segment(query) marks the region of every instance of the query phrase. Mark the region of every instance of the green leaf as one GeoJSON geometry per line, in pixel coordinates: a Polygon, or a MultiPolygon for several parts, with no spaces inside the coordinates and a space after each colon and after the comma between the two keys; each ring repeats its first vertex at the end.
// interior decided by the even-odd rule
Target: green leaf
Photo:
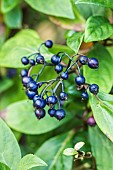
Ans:
{"type": "Polygon", "coordinates": [[[94,116],[94,117],[96,121],[96,122],[103,133],[113,142],[113,122],[112,124],[113,120],[113,96],[109,94],[101,93],[99,93],[98,96],[99,100],[97,100],[93,95],[90,99],[90,102],[94,116]]]}
{"type": "Polygon", "coordinates": [[[72,156],[77,154],[77,151],[73,148],[66,148],[63,152],[64,155],[68,156],[72,156]]]}
{"type": "Polygon", "coordinates": [[[0,93],[4,92],[5,91],[10,88],[13,84],[13,81],[10,79],[3,79],[2,81],[1,79],[0,86],[0,93]]]}
{"type": "Polygon", "coordinates": [[[73,19],[75,18],[74,15],[72,8],[72,6],[70,0],[62,0],[62,3],[61,0],[45,0],[47,1],[43,0],[37,0],[39,1],[33,0],[25,0],[32,8],[43,13],[50,15],[62,17],[67,18],[73,19]]]}
{"type": "Polygon", "coordinates": [[[91,16],[95,15],[104,16],[105,16],[106,8],[102,6],[98,7],[98,5],[92,4],[76,4],[76,6],[84,18],[87,19],[91,16]]]}
{"type": "Polygon", "coordinates": [[[1,162],[8,166],[8,168],[9,166],[11,170],[15,170],[17,165],[21,158],[21,154],[20,149],[16,140],[13,134],[9,128],[4,122],[1,118],[0,120],[0,130],[1,128],[0,133],[0,162],[1,162]]]}
{"type": "Polygon", "coordinates": [[[23,30],[18,33],[12,38],[11,38],[7,41],[6,42],[2,47],[0,53],[0,66],[7,67],[11,67],[16,68],[23,67],[23,65],[21,63],[21,59],[24,55],[28,55],[32,53],[36,52],[36,50],[38,46],[39,44],[40,46],[41,40],[40,42],[38,34],[34,31],[29,29],[24,29],[26,30],[23,30]]]}
{"type": "Polygon", "coordinates": [[[100,170],[112,170],[113,168],[113,153],[112,155],[113,149],[113,143],[101,132],[97,126],[96,126],[92,128],[90,126],[89,129],[89,134],[90,140],[92,151],[92,153],[96,160],[97,169],[100,170]]]}
{"type": "Polygon", "coordinates": [[[21,28],[22,20],[22,14],[21,10],[18,6],[14,8],[10,11],[8,12],[4,15],[4,20],[6,24],[9,28],[21,28]]]}
{"type": "Polygon", "coordinates": [[[71,35],[67,40],[67,44],[71,49],[75,51],[75,53],[78,53],[80,47],[82,43],[84,35],[82,32],[77,32],[73,34],[72,33],[72,37],[71,35]]]}
{"type": "Polygon", "coordinates": [[[10,168],[4,164],[2,163],[0,163],[0,170],[10,170],[10,168]]]}
{"type": "Polygon", "coordinates": [[[92,17],[88,18],[87,23],[86,21],[85,34],[84,41],[87,42],[96,41],[103,40],[107,38],[113,34],[113,25],[111,25],[107,19],[108,18],[106,18],[102,16],[90,16],[92,17]]]}
{"type": "Polygon", "coordinates": [[[97,1],[93,0],[75,0],[75,4],[79,4],[83,3],[88,4],[93,4],[102,6],[110,8],[113,8],[113,4],[111,0],[103,0],[105,1],[101,0],[95,0],[97,1]]]}
{"type": "Polygon", "coordinates": [[[27,170],[37,166],[47,166],[47,165],[43,160],[32,154],[27,154],[29,155],[24,156],[20,161],[17,167],[17,170],[27,170]]]}
{"type": "Polygon", "coordinates": [[[113,84],[111,80],[113,79],[112,67],[113,65],[113,60],[110,54],[106,49],[105,47],[100,44],[96,44],[92,50],[88,55],[88,57],[92,58],[93,57],[97,58],[99,61],[99,68],[97,70],[88,68],[88,66],[85,66],[83,67],[84,71],[84,75],[86,79],[86,82],[90,84],[91,84],[95,83],[99,85],[100,91],[102,91],[108,93],[110,92],[112,85],[113,84]]]}
{"type": "Polygon", "coordinates": [[[2,0],[1,3],[1,11],[4,13],[6,13],[13,9],[18,3],[18,0],[2,0]]]}
{"type": "Polygon", "coordinates": [[[37,120],[37,118],[36,118],[32,104],[33,103],[27,100],[23,100],[25,101],[20,101],[12,104],[8,106],[7,110],[6,111],[6,119],[5,119],[9,126],[14,129],[20,132],[22,132],[28,134],[41,134],[52,130],[60,126],[68,121],[74,117],[74,113],[72,116],[71,114],[67,115],[65,119],[59,122],[59,121],[54,118],[51,120],[50,116],[47,114],[45,118],[41,120],[37,120]]]}
{"type": "Polygon", "coordinates": [[[63,150],[68,147],[72,147],[71,140],[74,134],[74,133],[72,130],[71,132],[61,135],[55,137],[50,139],[43,144],[38,150],[36,153],[36,155],[45,160],[46,163],[47,161],[48,167],[39,167],[39,169],[37,170],[59,170],[63,169],[68,170],[66,169],[71,170],[72,170],[72,157],[67,157],[63,155],[63,150]]]}

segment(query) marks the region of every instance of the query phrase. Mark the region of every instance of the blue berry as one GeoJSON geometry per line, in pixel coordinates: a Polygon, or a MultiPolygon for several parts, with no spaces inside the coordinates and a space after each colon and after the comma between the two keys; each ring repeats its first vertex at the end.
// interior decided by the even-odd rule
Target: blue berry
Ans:
{"type": "Polygon", "coordinates": [[[38,52],[38,56],[36,58],[36,62],[39,64],[43,64],[44,62],[45,61],[43,56],[39,53],[38,52]]]}
{"type": "Polygon", "coordinates": [[[57,102],[57,97],[55,96],[49,96],[49,98],[48,96],[46,100],[47,104],[56,104],[57,102]]]}
{"type": "Polygon", "coordinates": [[[61,74],[61,78],[65,80],[69,79],[68,78],[68,72],[62,72],[61,74]]]}
{"type": "Polygon", "coordinates": [[[90,126],[95,126],[96,124],[96,122],[93,116],[89,117],[87,120],[87,124],[90,126]]]}
{"type": "Polygon", "coordinates": [[[79,58],[79,62],[83,65],[87,64],[88,62],[88,57],[86,56],[82,56],[79,58]]]}
{"type": "Polygon", "coordinates": [[[35,60],[34,59],[30,59],[29,61],[30,65],[34,66],[35,64],[35,60]]]}
{"type": "Polygon", "coordinates": [[[68,94],[64,92],[61,92],[60,95],[60,100],[67,100],[68,96],[68,94]]]}
{"type": "Polygon", "coordinates": [[[35,114],[38,120],[39,118],[39,120],[44,117],[45,117],[46,114],[44,109],[36,109],[35,112],[35,114]]]}
{"type": "Polygon", "coordinates": [[[51,48],[53,46],[53,42],[51,40],[47,40],[45,43],[45,45],[47,48],[51,48]]]}
{"type": "Polygon", "coordinates": [[[94,94],[96,95],[99,91],[99,86],[97,84],[93,84],[89,86],[89,91],[94,94]]]}
{"type": "Polygon", "coordinates": [[[28,90],[27,89],[26,94],[28,97],[28,98],[32,100],[33,99],[36,94],[37,96],[37,91],[32,91],[28,90]]]}
{"type": "Polygon", "coordinates": [[[86,92],[82,92],[81,96],[83,100],[84,99],[88,99],[88,93],[86,92]]]}
{"type": "Polygon", "coordinates": [[[22,57],[21,62],[23,62],[21,63],[25,65],[29,64],[29,59],[26,57],[22,57]]]}
{"type": "Polygon", "coordinates": [[[24,69],[23,69],[20,74],[22,78],[23,77],[26,77],[28,74],[28,70],[24,69]]]}
{"type": "Polygon", "coordinates": [[[30,89],[28,90],[35,91],[38,89],[38,86],[36,82],[34,81],[32,81],[26,86],[30,89]]]}
{"type": "Polygon", "coordinates": [[[52,117],[54,117],[56,112],[56,110],[52,108],[53,109],[49,109],[48,112],[48,114],[52,117]]]}
{"type": "Polygon", "coordinates": [[[38,98],[39,99],[42,98],[38,95],[35,95],[33,99],[34,104],[38,98]]]}
{"type": "Polygon", "coordinates": [[[41,109],[45,107],[46,105],[46,101],[44,99],[40,98],[36,100],[34,104],[35,107],[39,109],[41,109]]]}
{"type": "Polygon", "coordinates": [[[53,55],[51,59],[51,61],[54,65],[58,65],[61,61],[61,57],[57,55],[53,55]]]}
{"type": "Polygon", "coordinates": [[[29,82],[33,81],[32,77],[26,76],[27,77],[23,77],[22,82],[25,87],[27,87],[28,83],[31,83],[29,82]]]}
{"type": "Polygon", "coordinates": [[[59,73],[63,70],[63,66],[61,64],[57,64],[59,65],[56,65],[55,70],[58,74],[59,73]]]}
{"type": "Polygon", "coordinates": [[[58,109],[57,111],[56,109],[55,117],[59,120],[63,119],[65,116],[65,111],[62,109],[58,109]]]}
{"type": "Polygon", "coordinates": [[[95,58],[90,58],[88,62],[88,66],[93,69],[97,69],[99,66],[98,60],[95,58]]]}
{"type": "Polygon", "coordinates": [[[81,76],[77,76],[75,79],[76,84],[80,86],[81,85],[85,84],[85,80],[84,76],[80,75],[81,76]]]}

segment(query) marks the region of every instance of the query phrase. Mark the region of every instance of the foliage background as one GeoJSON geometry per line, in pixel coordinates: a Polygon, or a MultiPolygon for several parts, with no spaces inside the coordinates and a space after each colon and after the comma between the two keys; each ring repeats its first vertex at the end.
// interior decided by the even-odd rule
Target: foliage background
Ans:
{"type": "MultiPolygon", "coordinates": [[[[31,168],[38,170],[83,170],[88,169],[109,170],[113,169],[113,107],[113,53],[113,3],[109,0],[102,1],[98,0],[36,0],[1,0],[0,19],[0,103],[0,130],[0,169],[3,170],[26,170],[31,168]],[[100,66],[98,70],[91,70],[84,66],[82,71],[88,83],[96,83],[100,86],[99,101],[92,95],[90,96],[89,101],[81,102],[80,92],[76,90],[76,87],[73,80],[75,75],[71,76],[68,82],[65,82],[66,91],[68,92],[69,98],[65,106],[67,114],[66,118],[60,122],[47,116],[42,121],[37,121],[33,113],[32,103],[27,99],[24,93],[19,75],[20,71],[23,66],[20,61],[22,57],[36,51],[41,42],[46,41],[44,40],[51,39],[55,42],[53,49],[49,50],[45,48],[42,49],[43,54],[48,61],[51,56],[59,51],[65,51],[69,54],[80,53],[86,54],[90,57],[98,58],[100,66]],[[82,149],[86,152],[91,151],[95,159],[88,159],[73,161],[73,157],[67,157],[63,155],[63,151],[65,148],[72,147],[79,141],[86,142],[82,149]],[[93,112],[97,125],[94,127],[88,127],[86,121],[87,119],[93,112]]],[[[51,74],[52,70],[47,69],[41,79],[45,79],[45,75],[48,71],[46,78],[48,79],[54,77],[55,73],[51,74]]],[[[39,67],[36,71],[38,72],[39,67]]]]}

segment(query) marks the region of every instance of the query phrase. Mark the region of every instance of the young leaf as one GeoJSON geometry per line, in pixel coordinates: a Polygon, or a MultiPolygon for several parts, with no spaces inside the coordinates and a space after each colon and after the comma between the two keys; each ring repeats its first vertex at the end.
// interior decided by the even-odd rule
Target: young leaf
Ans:
{"type": "Polygon", "coordinates": [[[87,23],[86,21],[85,34],[84,41],[87,42],[96,41],[103,40],[107,38],[113,34],[113,25],[111,25],[107,19],[108,18],[106,18],[102,16],[90,16],[92,17],[88,18],[87,23]]]}
{"type": "Polygon", "coordinates": [[[47,164],[41,159],[35,155],[31,154],[27,154],[29,155],[24,156],[20,161],[17,167],[17,170],[26,170],[30,169],[34,167],[41,166],[47,166],[47,164]]]}
{"type": "MultiPolygon", "coordinates": [[[[74,113],[72,116],[71,114],[67,115],[65,119],[59,122],[59,121],[54,118],[51,120],[50,116],[47,114],[45,118],[41,120],[37,120],[37,119],[34,112],[33,105],[32,105],[33,103],[27,100],[23,100],[25,101],[20,101],[12,104],[8,106],[7,110],[6,111],[6,119],[5,119],[9,126],[14,129],[20,132],[22,132],[28,134],[41,134],[52,130],[58,127],[67,122],[74,117],[74,113]],[[48,126],[44,126],[47,125],[48,123],[48,126]],[[15,111],[15,116],[14,114],[15,111]],[[34,126],[31,126],[32,125],[34,126]]],[[[47,112],[47,110],[45,111],[47,112]]]]}
{"type": "Polygon", "coordinates": [[[113,168],[113,153],[112,155],[113,149],[113,143],[99,130],[98,126],[96,126],[92,128],[90,126],[89,128],[89,132],[90,142],[92,150],[92,153],[96,160],[96,165],[98,170],[112,170],[113,168]]]}
{"type": "Polygon", "coordinates": [[[0,133],[0,162],[1,162],[8,166],[8,168],[9,166],[11,170],[15,170],[17,165],[21,158],[21,154],[20,149],[16,140],[13,134],[9,128],[4,122],[1,118],[0,120],[0,130],[1,128],[0,133]]]}
{"type": "Polygon", "coordinates": [[[18,6],[14,8],[10,11],[8,12],[4,15],[4,20],[6,24],[9,28],[21,28],[22,20],[22,14],[21,10],[18,6]]]}
{"type": "Polygon", "coordinates": [[[101,0],[95,0],[97,1],[93,0],[75,0],[75,4],[79,4],[83,3],[88,4],[93,4],[102,6],[110,8],[113,8],[113,4],[111,0],[103,0],[105,1],[101,0]]]}
{"type": "Polygon", "coordinates": [[[4,13],[6,13],[13,9],[18,3],[19,0],[2,0],[1,3],[1,11],[4,13]]]}
{"type": "Polygon", "coordinates": [[[66,148],[63,152],[64,155],[68,156],[72,156],[77,154],[77,151],[73,148],[66,148]]]}
{"type": "Polygon", "coordinates": [[[113,120],[113,96],[109,94],[101,93],[99,93],[98,96],[99,100],[95,99],[97,98],[93,96],[90,98],[90,103],[92,108],[94,117],[96,121],[96,122],[103,133],[113,142],[113,122],[112,124],[113,120]]]}
{"type": "Polygon", "coordinates": [[[82,43],[84,35],[82,32],[77,32],[73,34],[72,35],[72,36],[67,39],[67,45],[74,51],[76,52],[74,53],[78,53],[80,46],[82,43]]]}
{"type": "Polygon", "coordinates": [[[95,83],[99,85],[100,92],[101,91],[108,93],[110,92],[113,82],[111,81],[113,78],[112,68],[113,64],[113,59],[110,54],[106,49],[105,47],[99,44],[96,44],[92,50],[88,55],[88,57],[92,58],[93,57],[98,59],[99,63],[99,68],[97,70],[88,68],[88,66],[84,66],[83,68],[85,79],[86,77],[86,82],[90,84],[91,84],[95,83]]]}
{"type": "Polygon", "coordinates": [[[45,0],[47,1],[43,0],[39,1],[33,0],[25,0],[30,6],[36,10],[44,13],[50,15],[62,17],[67,18],[73,19],[75,18],[74,15],[72,8],[72,6],[70,0],[65,0],[67,1],[63,0],[62,1],[60,0],[45,0]]]}
{"type": "Polygon", "coordinates": [[[81,149],[85,144],[84,142],[79,142],[75,144],[74,149],[77,151],[81,149]]]}
{"type": "Polygon", "coordinates": [[[10,168],[4,164],[2,163],[0,163],[0,170],[10,170],[10,168]]]}
{"type": "MultiPolygon", "coordinates": [[[[67,157],[63,155],[63,150],[68,147],[72,147],[71,140],[74,134],[74,133],[72,130],[71,132],[61,135],[55,137],[50,139],[43,144],[38,150],[36,153],[36,155],[40,157],[41,158],[42,158],[47,162],[48,166],[49,167],[43,167],[43,170],[59,170],[63,169],[68,170],[66,169],[71,170],[72,170],[72,157],[67,157]]],[[[38,170],[41,170],[40,166],[38,170]]]]}

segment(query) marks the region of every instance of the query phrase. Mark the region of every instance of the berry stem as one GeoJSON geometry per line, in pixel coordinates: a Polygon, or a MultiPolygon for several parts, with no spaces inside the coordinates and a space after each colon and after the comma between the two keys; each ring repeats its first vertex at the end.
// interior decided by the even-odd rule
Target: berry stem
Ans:
{"type": "Polygon", "coordinates": [[[38,51],[41,55],[40,51],[40,47],[41,49],[42,45],[46,44],[44,43],[42,43],[38,48],[38,51]]]}
{"type": "Polygon", "coordinates": [[[52,80],[48,85],[44,87],[40,95],[42,97],[44,94],[47,88],[53,84],[56,80],[57,79],[54,80],[53,78],[53,82],[52,80]]]}
{"type": "Polygon", "coordinates": [[[59,86],[62,82],[62,80],[60,80],[55,87],[53,91],[53,93],[54,95],[59,86]]]}
{"type": "Polygon", "coordinates": [[[37,76],[35,81],[37,81],[40,75],[43,71],[46,66],[45,62],[43,66],[44,67],[42,67],[37,76]]]}
{"type": "Polygon", "coordinates": [[[34,55],[38,54],[39,53],[34,53],[28,56],[28,58],[29,58],[34,55]]]}

